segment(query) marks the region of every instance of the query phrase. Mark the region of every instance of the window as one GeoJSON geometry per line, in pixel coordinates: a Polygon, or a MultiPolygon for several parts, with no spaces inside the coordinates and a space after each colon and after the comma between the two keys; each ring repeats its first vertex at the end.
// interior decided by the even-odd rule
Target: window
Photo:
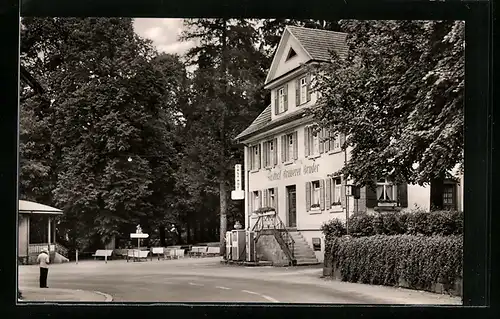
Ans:
{"type": "Polygon", "coordinates": [[[320,207],[320,182],[318,181],[313,181],[311,184],[311,209],[319,209],[320,207]]]}
{"type": "Polygon", "coordinates": [[[253,211],[255,211],[259,209],[260,207],[260,200],[259,191],[254,191],[253,194],[253,211]]]}
{"type": "Polygon", "coordinates": [[[268,201],[267,206],[270,207],[276,208],[275,188],[271,188],[267,190],[268,192],[268,201]]]}
{"type": "Polygon", "coordinates": [[[296,98],[296,105],[298,106],[303,104],[306,103],[311,100],[311,93],[309,88],[310,80],[310,76],[309,74],[307,75],[299,78],[295,80],[296,98]]]}
{"type": "Polygon", "coordinates": [[[287,61],[293,57],[297,55],[295,51],[294,52],[293,48],[290,48],[290,50],[287,56],[286,61],[287,61]]]}
{"type": "Polygon", "coordinates": [[[307,82],[306,77],[304,77],[300,79],[300,104],[303,104],[307,102],[307,82]]]}
{"type": "Polygon", "coordinates": [[[280,88],[278,91],[278,107],[279,113],[281,113],[285,112],[285,92],[284,88],[280,88]]]}
{"type": "Polygon", "coordinates": [[[316,155],[318,155],[324,151],[324,143],[322,140],[322,133],[320,137],[320,132],[319,132],[312,127],[306,127],[305,130],[305,137],[304,137],[306,141],[305,146],[305,156],[316,155]]]}
{"type": "Polygon", "coordinates": [[[281,136],[281,153],[282,151],[281,160],[283,162],[289,162],[293,160],[293,159],[297,159],[297,132],[286,134],[281,136]]]}
{"type": "Polygon", "coordinates": [[[264,143],[264,165],[265,167],[269,167],[273,166],[277,164],[277,139],[273,139],[264,143]]]}
{"type": "Polygon", "coordinates": [[[260,145],[255,145],[251,147],[251,161],[250,166],[252,171],[253,170],[260,169],[260,145]]]}
{"type": "Polygon", "coordinates": [[[332,179],[331,198],[331,206],[334,206],[341,205],[342,197],[341,199],[342,189],[341,177],[337,177],[332,179]]]}
{"type": "Polygon", "coordinates": [[[455,185],[453,184],[446,184],[444,185],[443,194],[443,207],[446,209],[456,209],[455,206],[455,185]]]}
{"type": "Polygon", "coordinates": [[[385,178],[377,180],[377,191],[376,189],[377,198],[378,202],[382,202],[392,203],[396,202],[396,186],[394,185],[385,178]]]}
{"type": "Polygon", "coordinates": [[[330,138],[328,142],[329,144],[329,150],[333,152],[336,152],[341,150],[341,134],[335,134],[331,132],[328,133],[330,138]]]}

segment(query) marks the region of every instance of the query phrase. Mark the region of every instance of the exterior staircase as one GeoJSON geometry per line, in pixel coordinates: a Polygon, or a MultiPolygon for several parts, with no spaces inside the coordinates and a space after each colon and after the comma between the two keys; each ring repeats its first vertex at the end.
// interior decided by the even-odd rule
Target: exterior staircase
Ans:
{"type": "Polygon", "coordinates": [[[294,257],[296,260],[296,265],[315,265],[319,263],[313,250],[308,243],[301,234],[300,232],[296,231],[289,231],[290,236],[291,236],[295,243],[293,248],[294,252],[294,257]]]}

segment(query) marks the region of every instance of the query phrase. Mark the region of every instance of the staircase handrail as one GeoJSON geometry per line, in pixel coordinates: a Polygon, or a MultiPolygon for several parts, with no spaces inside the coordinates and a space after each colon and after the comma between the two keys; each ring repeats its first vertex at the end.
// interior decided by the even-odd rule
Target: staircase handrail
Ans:
{"type": "MultiPolygon", "coordinates": [[[[274,230],[277,235],[281,238],[286,247],[290,252],[291,256],[289,257],[294,260],[294,246],[295,242],[286,228],[285,224],[284,224],[278,215],[275,210],[273,215],[268,213],[264,214],[259,214],[258,220],[253,227],[252,230],[258,232],[264,229],[270,229],[274,230]],[[265,224],[265,221],[269,222],[265,224]]],[[[256,239],[257,240],[259,236],[257,236],[256,239]]]]}

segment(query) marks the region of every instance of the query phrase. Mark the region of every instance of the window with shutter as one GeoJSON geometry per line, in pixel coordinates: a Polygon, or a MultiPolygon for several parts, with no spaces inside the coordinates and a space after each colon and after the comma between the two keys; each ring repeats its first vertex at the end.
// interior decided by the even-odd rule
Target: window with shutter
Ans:
{"type": "Polygon", "coordinates": [[[276,186],[273,190],[274,202],[274,206],[273,206],[275,209],[276,213],[278,213],[278,198],[279,200],[278,193],[278,189],[276,186]]]}
{"type": "Polygon", "coordinates": [[[320,185],[320,181],[319,180],[311,182],[311,210],[319,210],[320,208],[321,196],[320,194],[321,190],[320,185]]]}
{"type": "Polygon", "coordinates": [[[304,104],[305,103],[308,101],[308,95],[307,82],[306,77],[304,77],[300,79],[300,104],[304,104]]]}
{"type": "Polygon", "coordinates": [[[278,99],[278,114],[285,112],[285,103],[286,99],[285,88],[283,87],[277,90],[278,94],[277,93],[278,99]]]}
{"type": "Polygon", "coordinates": [[[377,181],[377,189],[376,187],[377,201],[380,203],[396,203],[396,186],[386,178],[382,178],[377,181]]]}
{"type": "Polygon", "coordinates": [[[287,161],[288,161],[294,158],[294,135],[292,134],[288,134],[287,136],[288,152],[287,157],[287,161]]]}
{"type": "Polygon", "coordinates": [[[325,210],[325,189],[324,180],[320,180],[319,182],[320,186],[320,208],[321,210],[325,210]]]}
{"type": "Polygon", "coordinates": [[[276,199],[274,191],[275,189],[273,188],[271,188],[267,190],[268,196],[267,204],[266,206],[275,208],[276,206],[275,201],[276,199]]]}
{"type": "Polygon", "coordinates": [[[312,148],[311,155],[318,155],[320,151],[320,147],[319,145],[320,143],[319,132],[311,128],[311,140],[312,148]]]}
{"type": "Polygon", "coordinates": [[[306,81],[307,95],[307,101],[310,101],[311,99],[311,76],[309,73],[306,77],[306,81]]]}
{"type": "Polygon", "coordinates": [[[331,206],[340,206],[342,203],[342,181],[340,177],[336,177],[331,179],[332,186],[331,193],[332,200],[331,201],[331,206]]]}
{"type": "Polygon", "coordinates": [[[332,191],[331,193],[332,183],[332,179],[330,178],[328,178],[324,180],[325,182],[325,207],[326,209],[330,209],[331,205],[331,201],[332,197],[331,198],[332,191]]]}

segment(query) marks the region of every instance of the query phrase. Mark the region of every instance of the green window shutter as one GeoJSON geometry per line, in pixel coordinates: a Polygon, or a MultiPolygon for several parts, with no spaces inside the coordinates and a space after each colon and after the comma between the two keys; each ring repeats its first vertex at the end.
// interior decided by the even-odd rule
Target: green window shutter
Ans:
{"type": "Polygon", "coordinates": [[[253,148],[251,147],[247,147],[247,161],[248,167],[247,165],[247,170],[251,170],[250,171],[253,169],[252,166],[252,154],[253,148]]]}
{"type": "Polygon", "coordinates": [[[278,155],[278,139],[276,138],[274,138],[274,151],[273,149],[274,155],[274,163],[272,164],[277,165],[278,163],[278,159],[277,161],[278,155]]]}
{"type": "Polygon", "coordinates": [[[268,207],[268,189],[264,189],[263,192],[263,207],[268,207]]]}
{"type": "MultiPolygon", "coordinates": [[[[330,141],[331,140],[327,139],[324,142],[324,149],[325,147],[324,151],[326,154],[329,150],[330,152],[330,141]]],[[[330,133],[326,128],[325,131],[324,136],[325,138],[329,138],[330,137],[330,133]]]]}
{"type": "Polygon", "coordinates": [[[300,79],[296,80],[296,106],[299,106],[300,104],[300,79]]]}
{"type": "Polygon", "coordinates": [[[310,131],[309,127],[305,127],[304,130],[304,150],[305,156],[309,156],[310,154],[309,145],[309,141],[310,131]]]}
{"type": "Polygon", "coordinates": [[[324,128],[319,131],[321,132],[318,132],[319,138],[319,150],[320,154],[324,153],[324,148],[325,150],[324,144],[324,140],[325,132],[324,128]]]}
{"type": "Polygon", "coordinates": [[[325,210],[325,183],[323,179],[322,179],[318,182],[320,182],[320,208],[321,210],[325,210]]]}
{"type": "Polygon", "coordinates": [[[311,208],[311,184],[310,182],[306,182],[305,186],[306,196],[306,211],[309,212],[311,208]]]}
{"type": "Polygon", "coordinates": [[[307,74],[306,79],[306,83],[307,87],[306,92],[307,90],[307,101],[309,102],[311,99],[311,87],[310,89],[311,81],[311,75],[309,74],[307,74]]]}
{"type": "Polygon", "coordinates": [[[404,208],[408,207],[408,198],[407,187],[407,183],[402,183],[397,186],[398,198],[398,202],[399,206],[404,208]]]}
{"type": "Polygon", "coordinates": [[[281,161],[282,163],[286,162],[286,150],[287,142],[286,135],[282,135],[281,138],[281,161]]]}
{"type": "Polygon", "coordinates": [[[377,207],[378,203],[376,191],[376,186],[368,185],[365,186],[366,202],[366,207],[368,208],[372,208],[377,207]]]}
{"type": "Polygon", "coordinates": [[[277,214],[278,212],[278,189],[276,186],[274,189],[274,207],[277,214]]]}
{"type": "Polygon", "coordinates": [[[296,130],[293,134],[293,142],[294,158],[295,160],[298,159],[298,133],[296,130]]]}
{"type": "Polygon", "coordinates": [[[267,166],[268,158],[268,154],[267,150],[268,146],[267,142],[264,142],[263,145],[263,167],[266,167],[267,166]]]}
{"type": "Polygon", "coordinates": [[[287,83],[284,87],[284,111],[286,112],[288,109],[288,85],[287,83]]]}
{"type": "Polygon", "coordinates": [[[330,209],[331,205],[331,201],[332,185],[332,180],[331,178],[327,178],[326,180],[325,178],[325,205],[326,209],[330,209]]]}
{"type": "Polygon", "coordinates": [[[260,169],[261,169],[261,145],[259,142],[258,147],[258,159],[257,168],[260,169]]]}
{"type": "Polygon", "coordinates": [[[274,93],[275,91],[274,102],[274,106],[275,114],[276,116],[279,112],[279,107],[278,103],[279,99],[278,101],[279,90],[275,90],[274,93]]]}

